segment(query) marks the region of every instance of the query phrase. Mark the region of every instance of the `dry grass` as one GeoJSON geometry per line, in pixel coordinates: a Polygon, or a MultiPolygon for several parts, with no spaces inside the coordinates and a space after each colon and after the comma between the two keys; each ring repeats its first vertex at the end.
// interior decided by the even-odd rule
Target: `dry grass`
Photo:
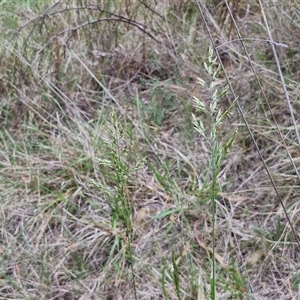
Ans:
{"type": "MultiPolygon", "coordinates": [[[[207,60],[210,41],[196,1],[73,1],[53,2],[46,7],[37,1],[12,1],[1,3],[0,21],[2,30],[0,90],[0,225],[0,299],[210,299],[212,255],[212,220],[210,200],[212,174],[208,164],[212,154],[208,144],[192,127],[192,112],[209,129],[211,120],[196,110],[192,98],[197,97],[209,105],[212,96],[197,83],[197,77],[209,80],[202,63],[207,60]]],[[[235,128],[239,129],[233,147],[222,163],[218,181],[216,205],[216,299],[296,299],[300,289],[299,248],[262,163],[237,110],[217,129],[220,142],[228,140],[235,128]]],[[[267,35],[258,1],[232,0],[230,6],[252,63],[252,70],[240,41],[235,28],[224,1],[208,1],[203,11],[214,39],[218,39],[220,57],[263,157],[277,186],[290,219],[296,231],[300,221],[298,191],[299,178],[289,158],[289,153],[295,165],[299,164],[299,147],[271,46],[265,42],[267,35]],[[281,135],[275,125],[273,115],[277,121],[281,135]]],[[[298,55],[299,10],[296,3],[277,1],[264,7],[274,41],[287,44],[288,48],[276,47],[296,121],[299,117],[299,80],[298,55]]],[[[225,110],[233,99],[230,94],[220,100],[219,107],[225,110]]],[[[221,89],[227,82],[222,75],[217,83],[221,89]]]]}

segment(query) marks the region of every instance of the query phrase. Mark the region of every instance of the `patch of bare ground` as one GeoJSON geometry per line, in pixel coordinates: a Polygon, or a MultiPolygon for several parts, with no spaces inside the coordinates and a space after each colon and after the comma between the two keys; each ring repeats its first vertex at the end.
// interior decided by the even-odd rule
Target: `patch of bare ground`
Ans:
{"type": "MultiPolygon", "coordinates": [[[[212,120],[194,108],[193,98],[198,97],[208,108],[214,96],[199,85],[198,78],[211,82],[203,64],[208,58],[210,41],[205,19],[222,62],[259,149],[278,190],[293,227],[297,230],[299,223],[299,143],[297,136],[299,113],[299,77],[298,58],[299,6],[287,1],[264,3],[257,1],[199,1],[51,1],[46,5],[12,1],[2,3],[0,20],[2,31],[0,91],[0,226],[0,299],[61,299],[68,300],[99,299],[113,300],[128,299],[211,299],[212,283],[211,279],[212,261],[216,261],[216,299],[296,299],[299,292],[299,247],[289,225],[288,220],[238,110],[234,109],[218,128],[217,135],[220,142],[226,142],[237,127],[235,142],[222,162],[217,179],[215,253],[213,248],[211,199],[213,174],[210,163],[213,151],[207,141],[193,129],[192,115],[201,120],[209,136],[212,120]],[[276,46],[284,82],[281,78],[267,33],[264,12],[274,40],[287,46],[276,46]],[[291,100],[292,110],[286,101],[285,88],[291,100]],[[292,123],[291,112],[296,122],[292,123]]],[[[224,113],[234,97],[229,93],[216,104],[224,113]]],[[[214,83],[220,90],[228,83],[222,71],[214,83]]]]}

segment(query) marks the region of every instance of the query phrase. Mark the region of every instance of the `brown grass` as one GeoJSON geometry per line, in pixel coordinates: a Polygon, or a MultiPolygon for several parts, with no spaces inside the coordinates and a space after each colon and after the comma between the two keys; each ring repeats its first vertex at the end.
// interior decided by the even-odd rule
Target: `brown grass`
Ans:
{"type": "MultiPolygon", "coordinates": [[[[253,74],[238,36],[225,2],[207,1],[206,7],[198,6],[197,1],[77,1],[57,2],[46,7],[37,3],[31,7],[12,1],[1,4],[1,25],[2,31],[0,91],[0,226],[0,299],[187,299],[210,299],[212,251],[210,193],[211,171],[208,166],[212,152],[205,140],[197,134],[192,125],[192,112],[208,129],[211,121],[193,107],[193,97],[197,97],[209,105],[212,96],[197,83],[197,77],[209,80],[202,64],[207,59],[210,40],[198,7],[202,8],[226,71],[263,157],[275,182],[290,219],[296,230],[299,224],[298,177],[288,156],[298,165],[299,147],[282,85],[263,22],[259,3],[255,1],[231,1],[232,12],[257,76],[253,74]],[[273,117],[277,120],[283,141],[277,130],[273,117]]],[[[226,141],[237,126],[238,131],[234,145],[222,165],[218,180],[216,251],[217,275],[217,299],[296,299],[299,292],[299,249],[286,217],[239,113],[236,109],[218,130],[220,142],[226,141]]],[[[296,121],[299,117],[298,23],[299,15],[296,4],[281,1],[263,6],[275,41],[287,44],[288,48],[276,47],[296,121]]],[[[219,107],[225,111],[233,97],[229,95],[220,100],[219,107]]],[[[227,82],[222,74],[217,83],[221,89],[227,82]]]]}

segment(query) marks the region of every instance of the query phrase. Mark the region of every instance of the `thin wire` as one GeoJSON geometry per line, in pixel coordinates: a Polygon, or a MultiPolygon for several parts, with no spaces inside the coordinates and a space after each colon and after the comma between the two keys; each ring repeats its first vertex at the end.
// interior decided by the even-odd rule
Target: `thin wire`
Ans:
{"type": "Polygon", "coordinates": [[[282,84],[283,90],[284,88],[285,97],[287,101],[294,128],[295,130],[298,142],[299,147],[300,145],[300,136],[297,128],[296,121],[294,116],[293,109],[289,96],[281,69],[277,53],[275,48],[276,42],[273,41],[272,37],[268,24],[264,10],[263,6],[260,0],[259,1],[261,11],[267,31],[274,56],[276,63],[278,71],[282,84]]]}
{"type": "MultiPolygon", "coordinates": [[[[238,100],[236,101],[237,107],[249,134],[252,141],[257,151],[264,168],[265,169],[277,196],[284,212],[286,216],[297,244],[300,249],[300,241],[298,236],[293,226],[283,202],[280,196],[279,192],[263,157],[256,141],[251,130],[248,122],[244,114],[240,104],[238,100]]],[[[198,0],[196,0],[199,10],[204,22],[206,28],[208,32],[211,43],[218,58],[218,60],[223,71],[227,82],[234,99],[237,99],[237,96],[233,88],[228,75],[221,60],[218,52],[214,43],[210,29],[198,0]]],[[[240,40],[243,41],[243,39],[240,33],[233,17],[229,6],[227,0],[225,0],[226,4],[232,20],[236,29],[240,40]]],[[[242,44],[251,65],[251,60],[247,51],[243,43],[242,44]]],[[[272,47],[275,47],[274,44],[271,44],[272,47]]]]}

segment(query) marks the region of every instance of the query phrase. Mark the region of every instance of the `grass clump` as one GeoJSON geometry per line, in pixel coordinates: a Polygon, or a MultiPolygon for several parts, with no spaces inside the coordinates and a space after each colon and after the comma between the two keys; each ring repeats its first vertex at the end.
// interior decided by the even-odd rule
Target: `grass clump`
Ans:
{"type": "Polygon", "coordinates": [[[0,225],[0,299],[267,299],[295,299],[299,289],[298,247],[287,218],[296,229],[299,221],[297,154],[298,85],[296,41],[298,24],[286,17],[293,10],[293,20],[297,20],[297,10],[286,2],[269,4],[269,9],[254,1],[245,6],[242,1],[234,1],[230,7],[224,2],[209,1],[204,5],[196,1],[165,1],[156,3],[149,1],[59,1],[46,4],[40,1],[3,1],[1,5],[0,21],[2,30],[0,92],[0,225]],[[272,177],[287,214],[282,207],[250,136],[250,131],[272,177]],[[276,34],[276,43],[266,43],[264,27],[258,21],[263,18],[276,34]],[[273,45],[278,53],[278,61],[269,53],[273,45]],[[292,102],[287,105],[282,99],[287,93],[292,102]],[[204,29],[205,20],[210,30],[204,29]],[[239,106],[244,118],[238,113],[239,106]]]}

